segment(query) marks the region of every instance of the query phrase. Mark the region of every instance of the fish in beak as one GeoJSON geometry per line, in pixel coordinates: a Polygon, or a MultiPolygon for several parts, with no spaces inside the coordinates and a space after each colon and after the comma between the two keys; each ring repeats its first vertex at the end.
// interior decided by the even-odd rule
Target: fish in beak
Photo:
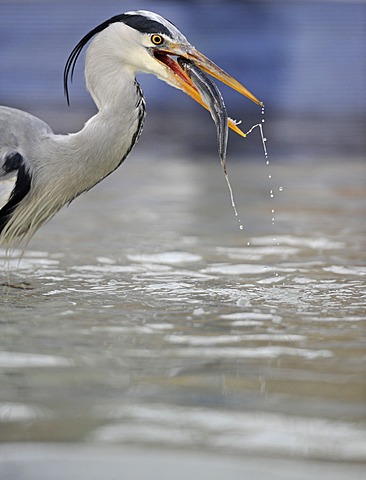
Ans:
{"type": "MultiPolygon", "coordinates": [[[[190,45],[183,45],[171,44],[167,49],[154,49],[154,57],[165,66],[167,77],[165,80],[173,86],[183,91],[204,107],[209,110],[212,116],[211,106],[220,104],[224,105],[220,91],[208,78],[203,72],[205,72],[237,91],[251,100],[258,105],[263,106],[262,102],[258,100],[255,96],[240,83],[205,56],[190,45]],[[207,92],[211,90],[211,100],[208,102],[207,92]],[[202,95],[202,90],[206,90],[206,95],[202,95]],[[203,83],[207,83],[206,88],[204,87],[203,83]],[[177,61],[172,57],[177,56],[177,61]]],[[[228,126],[237,133],[245,138],[246,135],[238,127],[236,122],[228,117],[228,126]]]]}
{"type": "Polygon", "coordinates": [[[247,135],[239,129],[237,122],[228,117],[224,101],[220,91],[213,81],[208,77],[207,73],[248,98],[257,104],[263,106],[263,104],[249,91],[245,87],[193,47],[189,46],[180,47],[176,45],[167,51],[155,50],[154,57],[166,67],[167,81],[172,85],[180,89],[190,96],[209,111],[215,123],[217,129],[218,149],[220,159],[226,175],[226,154],[228,138],[228,131],[229,127],[244,138],[247,135]],[[177,56],[177,60],[173,59],[171,55],[177,56]]]}
{"type": "Polygon", "coordinates": [[[200,68],[192,62],[182,57],[178,57],[177,61],[181,68],[186,72],[196,88],[204,104],[209,111],[215,123],[217,129],[218,149],[220,159],[226,175],[226,154],[228,138],[228,133],[229,119],[223,98],[218,88],[200,68]]]}

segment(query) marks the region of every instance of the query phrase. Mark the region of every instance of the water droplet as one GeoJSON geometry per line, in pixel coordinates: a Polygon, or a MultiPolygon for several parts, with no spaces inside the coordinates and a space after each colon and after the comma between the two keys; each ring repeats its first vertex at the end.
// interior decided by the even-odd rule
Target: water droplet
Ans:
{"type": "Polygon", "coordinates": [[[272,177],[272,175],[268,175],[268,178],[271,179],[272,177]]]}
{"type": "MultiPolygon", "coordinates": [[[[235,216],[238,217],[238,213],[235,202],[233,190],[230,182],[225,162],[221,162],[223,169],[224,174],[227,185],[230,195],[231,205],[233,209],[235,216]]],[[[240,218],[238,218],[239,227],[242,231],[243,227],[242,222],[240,218]]]]}
{"type": "Polygon", "coordinates": [[[275,210],[273,209],[272,208],[271,213],[275,213],[275,210]]]}
{"type": "Polygon", "coordinates": [[[277,189],[281,192],[282,192],[284,188],[284,187],[281,186],[277,189]]]}
{"type": "Polygon", "coordinates": [[[251,245],[249,241],[247,242],[247,246],[250,246],[251,245]]]}
{"type": "MultiPolygon", "coordinates": [[[[269,165],[270,163],[268,159],[266,162],[266,165],[269,165]]],[[[266,157],[267,159],[267,156],[266,157]]]]}

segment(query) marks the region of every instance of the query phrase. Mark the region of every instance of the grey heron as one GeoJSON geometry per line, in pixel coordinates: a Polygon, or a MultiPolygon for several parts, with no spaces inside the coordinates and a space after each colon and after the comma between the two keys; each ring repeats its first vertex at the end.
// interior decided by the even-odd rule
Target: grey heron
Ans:
{"type": "MultiPolygon", "coordinates": [[[[0,245],[12,245],[23,240],[28,241],[38,228],[52,217],[65,205],[93,187],[120,166],[136,143],[141,133],[145,115],[145,99],[136,78],[136,72],[150,73],[174,87],[182,90],[210,111],[209,99],[203,97],[215,89],[203,89],[202,84],[208,81],[206,77],[201,77],[197,86],[186,65],[194,65],[196,69],[190,68],[198,77],[200,71],[208,73],[258,104],[263,105],[246,88],[197,50],[173,24],[158,14],[141,10],[116,15],[97,26],[85,35],[75,47],[68,58],[64,72],[64,85],[66,97],[69,103],[68,83],[73,74],[76,62],[83,48],[88,44],[85,61],[85,72],[86,86],[99,110],[79,132],[66,135],[56,135],[46,123],[26,112],[8,107],[0,107],[0,245]]],[[[238,133],[244,135],[233,120],[225,118],[229,126],[238,133]]]]}

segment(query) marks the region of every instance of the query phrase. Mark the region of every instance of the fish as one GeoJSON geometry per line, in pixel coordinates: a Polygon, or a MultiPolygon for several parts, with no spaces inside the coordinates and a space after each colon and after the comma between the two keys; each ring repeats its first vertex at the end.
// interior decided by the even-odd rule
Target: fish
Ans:
{"type": "MultiPolygon", "coordinates": [[[[209,111],[215,123],[217,131],[217,140],[219,157],[229,191],[233,209],[236,217],[238,217],[238,213],[233,192],[227,171],[226,160],[229,126],[242,136],[246,136],[237,126],[237,122],[228,117],[226,107],[221,92],[214,82],[193,62],[183,57],[178,57],[177,61],[181,67],[189,77],[195,87],[199,93],[203,102],[209,111]]],[[[238,219],[240,229],[243,229],[242,220],[238,219]]]]}
{"type": "Polygon", "coordinates": [[[223,97],[217,85],[193,62],[183,57],[178,57],[177,61],[181,67],[189,77],[199,93],[203,101],[207,107],[216,126],[217,132],[217,141],[219,158],[225,174],[227,174],[226,159],[228,139],[229,119],[223,97]]]}

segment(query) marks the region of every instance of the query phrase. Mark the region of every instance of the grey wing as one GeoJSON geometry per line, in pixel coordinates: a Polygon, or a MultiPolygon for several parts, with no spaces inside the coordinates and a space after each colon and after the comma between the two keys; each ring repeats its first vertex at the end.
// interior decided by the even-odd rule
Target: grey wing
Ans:
{"type": "Polygon", "coordinates": [[[24,199],[31,189],[32,171],[32,153],[36,144],[40,137],[53,132],[47,124],[35,117],[25,112],[7,107],[0,107],[0,234],[20,201],[24,199]]]}

